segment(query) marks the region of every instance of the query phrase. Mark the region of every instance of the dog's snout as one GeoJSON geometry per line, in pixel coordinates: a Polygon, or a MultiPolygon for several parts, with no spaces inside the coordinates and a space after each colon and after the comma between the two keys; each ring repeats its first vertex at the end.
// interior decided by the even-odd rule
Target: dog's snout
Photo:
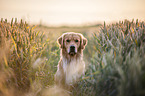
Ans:
{"type": "Polygon", "coordinates": [[[70,49],[75,49],[75,46],[72,45],[71,47],[70,45],[70,49]]]}
{"type": "Polygon", "coordinates": [[[75,46],[73,45],[71,46],[70,47],[70,52],[75,52],[75,46]]]}
{"type": "Polygon", "coordinates": [[[69,54],[74,55],[76,53],[75,46],[73,45],[71,45],[69,49],[69,54]]]}

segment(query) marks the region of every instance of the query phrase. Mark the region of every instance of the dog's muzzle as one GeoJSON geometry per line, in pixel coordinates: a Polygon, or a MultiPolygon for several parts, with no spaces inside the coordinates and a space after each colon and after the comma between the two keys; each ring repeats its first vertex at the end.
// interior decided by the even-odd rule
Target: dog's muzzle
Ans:
{"type": "Polygon", "coordinates": [[[71,47],[70,45],[69,52],[70,55],[75,55],[76,53],[76,49],[74,45],[72,45],[71,47]]]}

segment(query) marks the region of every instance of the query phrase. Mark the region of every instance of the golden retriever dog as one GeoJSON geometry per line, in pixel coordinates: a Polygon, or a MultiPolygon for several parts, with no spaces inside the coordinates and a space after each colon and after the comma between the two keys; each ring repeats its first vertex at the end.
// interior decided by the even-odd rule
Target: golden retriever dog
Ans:
{"type": "Polygon", "coordinates": [[[83,73],[84,75],[85,69],[85,64],[83,60],[83,49],[84,51],[86,44],[87,46],[87,40],[82,34],[78,33],[70,32],[66,32],[68,33],[65,33],[61,36],[59,37],[57,41],[60,46],[61,51],[60,55],[61,57],[57,67],[57,71],[55,75],[55,80],[56,84],[62,87],[68,88],[67,87],[67,86],[71,86],[80,78],[83,73]]]}

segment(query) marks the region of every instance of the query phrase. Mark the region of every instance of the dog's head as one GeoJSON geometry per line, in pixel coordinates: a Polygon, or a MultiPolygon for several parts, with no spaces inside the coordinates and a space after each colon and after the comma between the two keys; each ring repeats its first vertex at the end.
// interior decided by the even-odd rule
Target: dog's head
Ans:
{"type": "Polygon", "coordinates": [[[60,46],[60,48],[65,49],[65,50],[67,53],[68,54],[72,56],[73,56],[78,53],[79,50],[83,50],[87,44],[87,40],[82,34],[78,33],[70,32],[66,32],[68,33],[65,33],[61,36],[58,38],[58,43],[60,46]]]}

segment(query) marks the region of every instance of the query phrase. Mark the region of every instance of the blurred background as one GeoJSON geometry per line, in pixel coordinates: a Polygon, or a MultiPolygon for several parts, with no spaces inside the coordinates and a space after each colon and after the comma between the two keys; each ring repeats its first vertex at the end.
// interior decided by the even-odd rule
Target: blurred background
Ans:
{"type": "Polygon", "coordinates": [[[145,35],[145,0],[0,0],[0,96],[145,96],[145,35]],[[60,50],[59,46],[56,41],[63,33],[68,31],[79,32],[83,34],[87,39],[88,43],[83,52],[84,54],[84,60],[86,64],[86,72],[84,76],[78,80],[77,85],[70,91],[64,90],[55,86],[54,77],[60,57],[60,50]]]}
{"type": "Polygon", "coordinates": [[[104,21],[108,23],[115,22],[121,20],[127,19],[130,20],[134,19],[145,20],[145,1],[143,0],[0,0],[0,17],[3,18],[7,18],[9,22],[12,18],[18,18],[18,20],[22,19],[26,21],[31,24],[39,24],[55,26],[64,25],[77,25],[86,24],[99,23],[103,23],[104,21]]]}

